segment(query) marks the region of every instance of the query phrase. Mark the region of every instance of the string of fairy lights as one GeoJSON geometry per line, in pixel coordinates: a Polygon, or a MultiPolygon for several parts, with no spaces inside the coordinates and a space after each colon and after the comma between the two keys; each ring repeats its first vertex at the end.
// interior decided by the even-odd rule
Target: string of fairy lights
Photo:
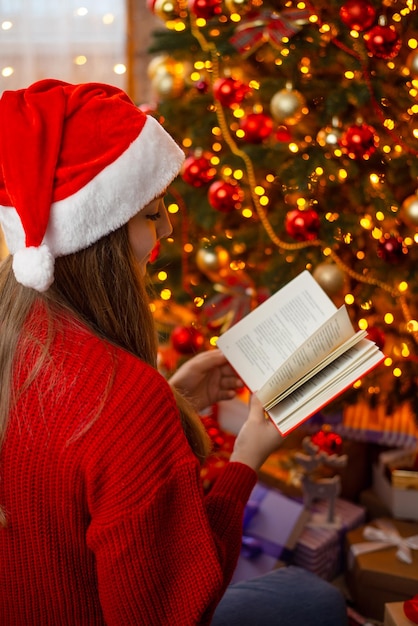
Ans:
{"type": "MultiPolygon", "coordinates": [[[[364,276],[354,271],[340,259],[337,253],[330,248],[324,246],[320,240],[291,243],[283,241],[275,232],[271,225],[266,212],[260,200],[260,195],[253,164],[245,151],[239,148],[232,136],[222,106],[218,106],[216,110],[219,125],[223,138],[230,148],[231,152],[241,157],[246,167],[250,190],[254,206],[262,224],[273,243],[278,247],[285,250],[296,250],[311,246],[321,246],[325,256],[330,256],[335,263],[347,274],[357,281],[377,286],[387,292],[399,301],[407,327],[418,343],[418,321],[412,319],[408,302],[404,294],[408,287],[403,280],[396,286],[385,283],[371,276],[364,276]]],[[[205,40],[198,28],[197,21],[192,19],[192,31],[196,39],[200,41],[202,49],[210,53],[212,61],[212,78],[215,82],[220,77],[219,62],[219,55],[215,45],[205,40]]],[[[415,39],[408,44],[415,48],[418,43],[415,39]]],[[[346,299],[349,304],[352,297],[349,293],[346,299]]],[[[412,109],[411,113],[418,111],[418,105],[412,109]]],[[[418,232],[414,237],[414,241],[418,243],[418,232]]],[[[375,238],[381,237],[382,233],[375,233],[375,238]]],[[[418,128],[412,132],[418,137],[418,128]]],[[[313,15],[313,21],[317,20],[319,16],[313,15]]],[[[296,147],[290,147],[290,150],[296,150],[296,147]]],[[[322,24],[322,29],[327,28],[322,24]]],[[[354,31],[356,37],[358,32],[354,31]]]]}
{"type": "MultiPolygon", "coordinates": [[[[220,81],[230,79],[222,51],[223,26],[232,24],[242,37],[245,32],[249,36],[239,51],[244,59],[269,43],[277,68],[292,52],[292,35],[302,27],[295,18],[294,31],[281,36],[280,45],[275,46],[268,29],[269,12],[261,0],[229,0],[223,3],[214,0],[182,2],[163,0],[148,0],[149,8],[162,19],[169,30],[179,34],[189,27],[203,55],[195,54],[192,61],[182,62],[178,56],[162,55],[151,64],[149,74],[161,99],[188,97],[183,84],[198,86],[202,82],[209,82],[208,91],[213,93],[213,104],[210,110],[215,113],[217,123],[213,128],[209,166],[219,169],[220,155],[227,149],[242,162],[241,168],[223,165],[219,175],[226,180],[232,180],[239,184],[245,179],[246,201],[239,204],[243,220],[250,218],[254,212],[273,246],[284,253],[313,248],[321,250],[327,268],[331,264],[354,282],[377,288],[395,303],[384,312],[382,322],[389,329],[395,321],[395,308],[401,312],[403,327],[413,344],[402,341],[393,347],[385,362],[395,378],[402,378],[404,362],[417,361],[418,324],[414,291],[400,272],[395,278],[389,272],[386,279],[374,274],[373,268],[362,273],[352,268],[339,253],[338,246],[330,245],[319,237],[307,237],[303,240],[290,241],[283,238],[271,221],[272,202],[269,191],[273,182],[280,178],[280,172],[269,172],[260,180],[257,166],[248,155],[241,141],[248,131],[241,122],[249,117],[245,88],[256,93],[263,78],[252,78],[247,86],[240,76],[231,89],[237,98],[223,101],[217,90],[220,81]],[[254,33],[264,25],[264,35],[258,39],[254,33]]],[[[287,140],[289,153],[310,159],[305,148],[315,143],[324,146],[330,159],[345,157],[367,159],[377,150],[390,159],[406,153],[413,158],[418,157],[418,40],[415,32],[401,43],[410,51],[402,65],[397,57],[400,46],[393,23],[401,30],[416,10],[413,0],[407,0],[399,10],[391,10],[391,24],[374,10],[370,24],[365,32],[349,19],[351,44],[342,42],[333,23],[322,18],[320,11],[307,1],[287,2],[284,11],[297,11],[303,18],[302,23],[314,25],[325,40],[357,60],[358,69],[347,68],[343,73],[346,81],[362,80],[369,91],[371,106],[384,131],[378,136],[360,116],[349,130],[359,132],[362,143],[360,154],[354,154],[357,139],[345,132],[341,120],[335,119],[315,137],[305,136],[300,142],[290,132],[287,140]],[[383,59],[389,72],[400,72],[404,78],[411,104],[401,115],[410,135],[398,130],[398,121],[389,107],[374,93],[373,82],[366,55],[379,57],[376,40],[382,33],[387,47],[383,59]],[[376,29],[376,39],[371,42],[373,29],[376,29]]],[[[279,127],[293,127],[310,112],[303,94],[290,83],[271,100],[269,115],[279,127]]],[[[418,245],[418,179],[416,190],[400,204],[388,207],[394,218],[400,216],[409,227],[400,244],[405,254],[418,245]]],[[[388,216],[380,211],[372,212],[367,206],[359,218],[359,226],[377,242],[387,241],[384,223],[388,216]]],[[[306,79],[313,70],[313,60],[305,54],[299,64],[299,71],[306,79]]],[[[385,182],[380,171],[369,173],[369,185],[379,191],[385,182]]],[[[301,193],[296,199],[297,209],[302,213],[316,204],[301,193]]],[[[194,146],[192,138],[186,136],[182,141],[186,152],[201,157],[198,146],[194,146]]],[[[348,180],[349,174],[342,160],[335,178],[343,184],[348,180]]],[[[327,172],[317,166],[310,176],[318,185],[327,172]]],[[[255,100],[251,114],[265,115],[265,107],[255,100]]],[[[331,223],[339,218],[339,210],[321,216],[331,223]]],[[[365,315],[357,321],[359,328],[372,330],[365,315]]],[[[357,297],[349,292],[344,294],[345,303],[350,307],[357,297]]],[[[185,245],[186,258],[194,248],[186,236],[185,245]]],[[[370,299],[361,304],[365,313],[374,307],[370,299]]],[[[353,233],[345,232],[344,243],[349,245],[354,239],[353,233]]],[[[229,268],[243,269],[246,265],[233,263],[228,258],[229,268]]],[[[365,0],[357,0],[357,5],[368,9],[371,5],[365,0]]],[[[270,18],[280,18],[279,10],[270,10],[270,18]]],[[[204,306],[204,300],[200,296],[195,299],[195,306],[204,306]]],[[[269,134],[271,128],[266,124],[257,128],[269,134]]],[[[358,249],[358,259],[365,259],[365,250],[358,249]]],[[[171,291],[164,287],[164,297],[170,299],[171,291]]],[[[351,6],[348,0],[341,9],[351,6]]],[[[383,4],[394,6],[390,1],[383,4]]]]}

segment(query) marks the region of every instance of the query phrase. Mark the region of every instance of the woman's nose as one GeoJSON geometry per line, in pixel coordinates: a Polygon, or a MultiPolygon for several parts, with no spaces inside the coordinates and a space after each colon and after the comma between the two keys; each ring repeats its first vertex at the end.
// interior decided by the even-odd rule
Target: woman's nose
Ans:
{"type": "Polygon", "coordinates": [[[158,235],[160,239],[169,237],[173,231],[173,227],[170,219],[169,214],[164,204],[163,206],[162,211],[162,216],[159,225],[158,235]]]}

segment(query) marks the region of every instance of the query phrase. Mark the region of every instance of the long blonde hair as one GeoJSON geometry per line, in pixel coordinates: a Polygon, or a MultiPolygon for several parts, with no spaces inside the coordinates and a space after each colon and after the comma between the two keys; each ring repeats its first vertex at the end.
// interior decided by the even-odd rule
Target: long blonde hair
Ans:
{"type": "MultiPolygon", "coordinates": [[[[33,305],[41,300],[45,305],[49,321],[48,339],[36,364],[30,375],[32,381],[48,356],[48,348],[52,340],[54,331],[54,318],[57,312],[67,310],[76,319],[87,325],[96,335],[126,350],[156,368],[157,358],[157,338],[145,281],[137,270],[125,225],[96,242],[88,248],[72,254],[57,258],[55,264],[55,281],[44,295],[24,287],[15,280],[9,256],[0,266],[0,445],[4,442],[10,410],[22,390],[14,389],[12,377],[18,343],[27,316],[33,305]]],[[[184,430],[193,451],[202,463],[210,449],[208,437],[197,414],[185,398],[173,389],[180,412],[184,430]]],[[[0,504],[0,525],[5,525],[5,517],[0,504]]]]}

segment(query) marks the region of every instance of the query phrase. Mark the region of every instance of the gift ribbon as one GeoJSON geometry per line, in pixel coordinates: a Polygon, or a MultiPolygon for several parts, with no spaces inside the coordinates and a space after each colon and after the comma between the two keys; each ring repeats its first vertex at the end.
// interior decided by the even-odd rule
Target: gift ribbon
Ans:
{"type": "Polygon", "coordinates": [[[247,52],[252,50],[263,43],[269,40],[275,46],[280,47],[284,37],[290,37],[300,30],[311,14],[309,10],[284,9],[281,13],[273,12],[266,9],[261,11],[247,20],[237,27],[234,34],[230,39],[233,46],[241,53],[247,52]]]}
{"type": "Polygon", "coordinates": [[[354,544],[350,547],[348,564],[351,569],[354,563],[354,559],[357,555],[371,552],[393,547],[397,547],[396,556],[400,561],[408,564],[412,564],[412,554],[411,550],[418,550],[418,535],[414,535],[409,537],[402,537],[394,525],[388,520],[379,519],[374,521],[377,527],[371,526],[365,526],[363,533],[364,538],[368,540],[363,543],[354,544]]]}

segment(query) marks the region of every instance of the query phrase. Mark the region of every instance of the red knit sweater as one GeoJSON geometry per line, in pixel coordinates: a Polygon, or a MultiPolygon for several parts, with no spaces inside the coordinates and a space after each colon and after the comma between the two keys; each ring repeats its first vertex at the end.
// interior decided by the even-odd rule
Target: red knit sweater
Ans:
{"type": "MultiPolygon", "coordinates": [[[[230,462],[208,496],[203,497],[198,464],[187,443],[169,385],[158,372],[132,356],[96,338],[87,329],[77,328],[64,320],[51,346],[51,359],[19,399],[9,423],[6,440],[0,455],[0,501],[7,511],[8,527],[0,530],[0,626],[111,626],[195,625],[207,624],[231,577],[239,553],[243,509],[256,480],[255,472],[243,464],[230,462]]],[[[38,348],[21,351],[20,360],[29,368],[38,348]]],[[[37,331],[40,345],[45,342],[45,327],[37,331]]]]}

